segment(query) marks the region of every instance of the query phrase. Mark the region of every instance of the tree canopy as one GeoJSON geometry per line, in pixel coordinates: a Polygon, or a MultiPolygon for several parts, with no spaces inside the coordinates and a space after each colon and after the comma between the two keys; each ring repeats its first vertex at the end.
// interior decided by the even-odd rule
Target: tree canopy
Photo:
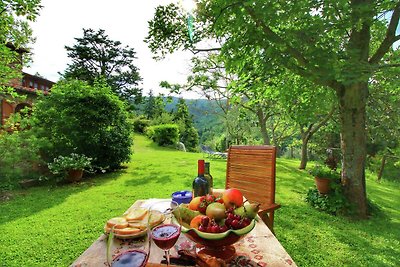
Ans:
{"type": "Polygon", "coordinates": [[[163,55],[179,49],[186,49],[198,52],[214,49],[219,49],[228,71],[242,67],[245,62],[242,56],[257,58],[261,61],[256,67],[267,77],[274,69],[283,68],[310,81],[315,85],[330,88],[336,95],[339,105],[343,162],[342,181],[346,195],[360,217],[367,217],[367,204],[365,182],[366,138],[366,108],[369,92],[369,82],[374,73],[384,71],[389,68],[400,66],[399,50],[393,48],[393,44],[400,39],[400,34],[396,33],[400,16],[400,2],[387,0],[327,1],[282,1],[278,2],[270,0],[254,1],[203,0],[198,2],[194,15],[196,19],[194,36],[192,40],[185,31],[185,13],[174,5],[157,8],[153,19],[150,23],[149,36],[145,39],[154,53],[163,55]],[[220,47],[201,47],[206,39],[219,40],[220,47]]]}
{"type": "Polygon", "coordinates": [[[16,50],[21,48],[25,49],[32,40],[31,38],[32,32],[27,21],[35,21],[41,7],[40,4],[40,0],[22,0],[18,1],[14,0],[4,0],[0,2],[0,95],[6,93],[12,93],[12,88],[5,87],[4,85],[9,83],[13,79],[21,77],[21,71],[23,62],[19,59],[19,56],[16,50]]]}
{"type": "Polygon", "coordinates": [[[93,85],[96,79],[103,77],[114,92],[118,94],[121,98],[128,99],[140,99],[141,95],[141,90],[138,85],[141,80],[138,69],[134,63],[136,57],[136,53],[133,48],[127,46],[123,47],[121,42],[111,40],[106,34],[104,30],[100,29],[96,31],[92,29],[83,29],[83,38],[75,38],[76,42],[73,46],[65,46],[69,57],[72,61],[62,75],[67,79],[69,78],[83,80],[88,82],[93,85]]]}

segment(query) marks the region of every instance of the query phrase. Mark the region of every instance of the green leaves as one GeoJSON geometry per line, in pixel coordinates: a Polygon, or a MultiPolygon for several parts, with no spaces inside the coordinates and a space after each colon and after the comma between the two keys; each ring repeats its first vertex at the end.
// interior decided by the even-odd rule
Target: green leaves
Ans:
{"type": "Polygon", "coordinates": [[[83,38],[75,38],[77,43],[71,47],[64,46],[68,53],[68,57],[72,59],[72,63],[69,64],[63,75],[65,79],[78,79],[86,81],[92,86],[98,78],[104,79],[114,92],[118,94],[123,99],[133,99],[138,100],[141,96],[141,89],[137,88],[141,79],[138,68],[134,64],[136,57],[136,53],[133,48],[123,47],[119,41],[114,41],[109,38],[102,29],[96,31],[92,29],[83,29],[83,38]]]}
{"type": "Polygon", "coordinates": [[[132,130],[130,125],[127,120],[127,116],[123,102],[113,93],[109,87],[100,81],[91,86],[84,82],[75,80],[61,82],[54,86],[50,95],[43,97],[36,103],[33,117],[35,124],[33,128],[37,129],[39,137],[49,141],[52,147],[43,148],[43,154],[46,160],[50,161],[61,155],[65,156],[72,153],[83,154],[93,159],[93,167],[100,169],[111,169],[117,167],[122,163],[130,159],[132,140],[130,137],[132,130]]]}

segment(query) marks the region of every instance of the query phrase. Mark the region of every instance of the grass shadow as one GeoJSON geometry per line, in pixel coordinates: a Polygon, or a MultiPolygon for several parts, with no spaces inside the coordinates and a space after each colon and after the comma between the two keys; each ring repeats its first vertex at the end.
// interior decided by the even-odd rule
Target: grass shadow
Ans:
{"type": "Polygon", "coordinates": [[[42,186],[12,191],[13,197],[8,201],[0,202],[0,225],[22,218],[28,217],[34,214],[61,204],[71,195],[83,192],[93,187],[99,187],[111,180],[114,180],[118,178],[126,172],[123,168],[115,172],[102,174],[98,174],[85,178],[82,182],[71,184],[57,184],[53,182],[50,182],[42,186]]]}
{"type": "Polygon", "coordinates": [[[125,184],[127,186],[141,186],[145,185],[149,183],[154,183],[161,184],[168,183],[172,182],[172,175],[170,174],[166,174],[160,175],[160,173],[158,172],[151,172],[146,175],[147,176],[140,175],[140,179],[135,177],[126,181],[125,184]]]}

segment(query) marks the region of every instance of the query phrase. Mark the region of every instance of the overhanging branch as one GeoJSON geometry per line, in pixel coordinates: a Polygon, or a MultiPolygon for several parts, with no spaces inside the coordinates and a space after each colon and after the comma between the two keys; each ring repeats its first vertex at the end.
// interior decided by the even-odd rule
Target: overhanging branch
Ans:
{"type": "Polygon", "coordinates": [[[400,67],[400,63],[395,63],[397,64],[389,64],[379,65],[378,64],[377,69],[381,69],[395,67],[400,67]]]}
{"type": "Polygon", "coordinates": [[[330,87],[336,90],[341,87],[341,84],[335,80],[326,80],[318,78],[319,77],[314,74],[318,73],[318,69],[311,65],[307,59],[303,55],[300,51],[293,47],[277,34],[267,25],[260,19],[257,16],[253,9],[247,6],[244,7],[257,26],[261,28],[264,33],[269,41],[285,48],[285,51],[296,60],[298,64],[286,65],[285,67],[295,72],[303,77],[311,80],[317,84],[330,87]]]}
{"type": "Polygon", "coordinates": [[[195,49],[190,49],[190,50],[193,54],[197,54],[201,52],[206,52],[219,51],[222,49],[220,48],[210,48],[206,49],[208,48],[203,49],[197,48],[193,48],[195,49]]]}
{"type": "Polygon", "coordinates": [[[296,59],[300,66],[307,66],[309,63],[305,57],[296,49],[290,45],[283,39],[271,29],[271,28],[258,18],[253,9],[245,5],[245,9],[254,21],[263,31],[268,38],[268,39],[274,43],[284,46],[286,51],[287,52],[296,59]]]}
{"type": "Polygon", "coordinates": [[[370,65],[371,64],[377,64],[383,57],[384,56],[395,41],[399,40],[400,36],[396,36],[396,30],[399,24],[400,16],[400,2],[398,2],[395,7],[392,14],[386,33],[385,37],[384,39],[375,53],[369,60],[370,65]]]}

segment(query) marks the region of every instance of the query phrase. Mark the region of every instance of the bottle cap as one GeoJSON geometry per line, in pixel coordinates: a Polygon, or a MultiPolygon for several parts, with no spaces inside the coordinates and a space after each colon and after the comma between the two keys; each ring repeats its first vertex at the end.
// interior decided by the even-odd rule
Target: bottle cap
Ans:
{"type": "Polygon", "coordinates": [[[172,196],[172,200],[178,203],[178,204],[185,203],[190,203],[190,202],[192,199],[192,192],[188,191],[176,191],[178,192],[174,192],[171,196],[172,196]]]}

